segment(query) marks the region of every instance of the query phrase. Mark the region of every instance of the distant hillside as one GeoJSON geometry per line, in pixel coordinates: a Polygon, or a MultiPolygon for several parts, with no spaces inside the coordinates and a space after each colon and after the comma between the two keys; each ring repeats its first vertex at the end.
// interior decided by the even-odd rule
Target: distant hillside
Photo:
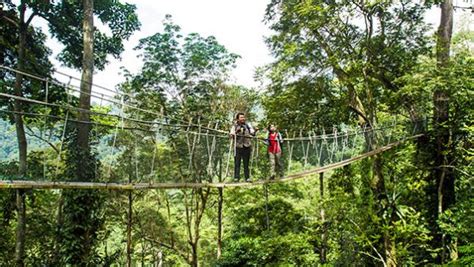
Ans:
{"type": "Polygon", "coordinates": [[[17,156],[18,152],[15,129],[14,125],[9,124],[8,122],[0,119],[0,161],[9,161],[15,159],[17,156]]]}
{"type": "MultiPolygon", "coordinates": [[[[7,121],[0,119],[0,162],[8,161],[17,160],[18,156],[18,150],[17,143],[15,126],[11,124],[7,121]]],[[[111,149],[110,146],[113,134],[109,134],[102,137],[99,143],[94,145],[94,148],[97,149],[99,159],[103,159],[105,157],[110,156],[111,149]]],[[[29,152],[40,149],[47,148],[49,149],[49,147],[46,143],[42,141],[37,138],[33,137],[27,135],[28,147],[29,152]]],[[[60,141],[57,137],[53,137],[52,139],[54,143],[58,143],[60,141]]],[[[58,131],[62,131],[62,124],[57,129],[58,131]]],[[[118,148],[115,152],[115,155],[119,153],[118,148]]]]}
{"type": "MultiPolygon", "coordinates": [[[[17,160],[18,156],[18,147],[17,143],[15,126],[11,124],[7,121],[0,119],[0,161],[6,161],[17,160]]],[[[28,151],[30,151],[41,148],[41,147],[45,147],[45,143],[38,139],[27,135],[28,147],[28,151]]]]}

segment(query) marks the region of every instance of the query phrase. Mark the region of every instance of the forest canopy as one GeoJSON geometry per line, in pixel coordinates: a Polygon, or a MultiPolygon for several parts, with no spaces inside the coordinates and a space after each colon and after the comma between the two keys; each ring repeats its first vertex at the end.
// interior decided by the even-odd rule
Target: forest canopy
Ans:
{"type": "Polygon", "coordinates": [[[244,86],[231,77],[242,59],[215,36],[184,31],[171,15],[161,16],[158,30],[138,40],[132,38],[144,26],[136,4],[112,0],[54,1],[6,1],[1,1],[0,26],[0,258],[1,266],[404,266],[421,265],[466,266],[474,265],[474,165],[474,36],[470,5],[458,6],[457,1],[317,1],[269,0],[261,20],[272,33],[264,38],[273,62],[255,68],[256,87],[244,86]],[[104,88],[94,79],[99,71],[107,71],[111,60],[121,57],[131,41],[141,66],[122,67],[116,89],[104,88]],[[82,77],[73,77],[59,71],[56,62],[80,72],[82,77]],[[429,11],[439,14],[438,25],[431,25],[425,20],[429,11]],[[61,51],[52,51],[48,39],[60,43],[61,51]]]}

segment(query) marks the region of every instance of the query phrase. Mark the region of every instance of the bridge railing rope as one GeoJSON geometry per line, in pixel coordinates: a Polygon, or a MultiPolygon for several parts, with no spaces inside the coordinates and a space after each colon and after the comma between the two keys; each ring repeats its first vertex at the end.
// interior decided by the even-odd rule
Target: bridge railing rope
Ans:
{"type": "MultiPolygon", "coordinates": [[[[263,141],[267,135],[264,131],[252,139],[251,183],[232,183],[234,146],[226,128],[230,128],[230,124],[208,121],[204,126],[199,119],[187,122],[183,119],[166,117],[156,112],[147,112],[123,101],[128,95],[118,95],[118,100],[108,101],[95,92],[92,96],[96,99],[91,112],[92,122],[75,120],[73,114],[78,111],[69,85],[30,75],[25,78],[25,86],[32,86],[33,82],[45,93],[38,99],[11,94],[7,84],[0,91],[0,99],[7,101],[14,99],[22,101],[24,108],[22,114],[28,128],[29,158],[30,172],[28,177],[21,177],[22,181],[17,181],[20,177],[1,177],[0,188],[92,188],[125,189],[208,187],[220,187],[256,185],[269,182],[270,173],[266,147],[263,141]],[[70,152],[64,144],[70,127],[74,127],[83,123],[91,124],[91,137],[97,158],[95,181],[79,183],[66,176],[65,155],[70,152]],[[125,110],[132,110],[156,116],[151,121],[129,115],[125,110]],[[55,96],[59,99],[59,95],[66,95],[67,101],[55,100],[55,96]],[[127,176],[133,176],[131,184],[127,176]],[[36,170],[41,168],[41,176],[36,170]]],[[[334,127],[331,132],[326,129],[313,129],[285,134],[282,149],[282,181],[291,180],[332,168],[345,165],[365,157],[382,152],[408,138],[416,136],[424,131],[425,121],[413,122],[398,120],[390,120],[373,128],[353,126],[334,127]]],[[[0,112],[8,116],[16,112],[1,108],[0,112]]],[[[0,135],[9,132],[3,130],[0,135]]]]}

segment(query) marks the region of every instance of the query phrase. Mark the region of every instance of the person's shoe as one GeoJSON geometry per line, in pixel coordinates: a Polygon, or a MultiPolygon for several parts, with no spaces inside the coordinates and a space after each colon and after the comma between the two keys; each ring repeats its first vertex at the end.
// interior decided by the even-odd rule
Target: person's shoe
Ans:
{"type": "Polygon", "coordinates": [[[246,182],[248,183],[252,181],[248,178],[246,178],[245,181],[246,182]]]}
{"type": "Polygon", "coordinates": [[[235,183],[239,182],[239,178],[234,178],[233,181],[235,183]]]}

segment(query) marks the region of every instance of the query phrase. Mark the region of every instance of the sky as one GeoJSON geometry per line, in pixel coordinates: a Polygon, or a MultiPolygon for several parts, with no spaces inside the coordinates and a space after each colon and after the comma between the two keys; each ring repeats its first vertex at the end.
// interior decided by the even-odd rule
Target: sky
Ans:
{"type": "MultiPolygon", "coordinates": [[[[158,0],[127,0],[126,2],[136,5],[139,19],[142,25],[140,30],[134,33],[129,40],[124,42],[125,50],[120,61],[109,56],[109,62],[104,71],[96,71],[94,78],[94,83],[112,89],[125,78],[119,73],[121,65],[135,73],[141,68],[142,62],[137,56],[138,52],[133,50],[140,39],[154,34],[162,30],[162,22],[167,14],[172,15],[174,23],[181,26],[182,33],[186,34],[196,32],[205,37],[212,35],[231,52],[242,56],[237,62],[237,68],[231,73],[231,81],[249,87],[257,86],[253,79],[255,68],[271,62],[272,58],[264,42],[264,37],[269,36],[271,32],[263,22],[264,14],[266,6],[269,1],[265,0],[158,0]]],[[[63,67],[55,58],[62,45],[53,39],[48,39],[47,44],[53,51],[52,60],[58,70],[79,78],[80,72],[63,67]]],[[[33,21],[33,25],[42,27],[44,32],[48,32],[45,21],[33,21]]],[[[66,83],[65,77],[57,77],[66,83]]]]}
{"type": "MultiPolygon", "coordinates": [[[[93,83],[112,89],[124,79],[120,72],[122,66],[134,73],[141,69],[142,62],[137,56],[138,52],[133,50],[140,39],[151,35],[162,30],[162,22],[166,14],[172,15],[174,23],[180,26],[184,34],[196,32],[203,36],[212,35],[231,52],[241,56],[237,63],[237,67],[232,73],[231,81],[248,87],[256,87],[257,85],[253,78],[255,68],[271,62],[272,58],[264,41],[265,36],[269,36],[271,32],[268,27],[263,21],[265,9],[270,0],[140,0],[127,0],[125,1],[136,5],[139,19],[142,25],[140,30],[134,33],[129,40],[124,42],[125,50],[122,54],[120,60],[109,57],[110,62],[103,71],[96,71],[93,83]]],[[[47,44],[53,51],[52,60],[58,70],[79,78],[80,72],[63,67],[55,58],[62,45],[53,39],[48,39],[47,44]]],[[[439,9],[435,8],[426,14],[426,21],[437,26],[439,22],[439,9]]],[[[43,32],[48,32],[46,23],[39,19],[32,24],[43,28],[43,32]]],[[[462,5],[464,0],[455,0],[455,4],[462,5]]],[[[455,19],[460,16],[460,11],[455,11],[455,19]]],[[[65,82],[69,80],[64,77],[56,77],[65,82]]]]}

